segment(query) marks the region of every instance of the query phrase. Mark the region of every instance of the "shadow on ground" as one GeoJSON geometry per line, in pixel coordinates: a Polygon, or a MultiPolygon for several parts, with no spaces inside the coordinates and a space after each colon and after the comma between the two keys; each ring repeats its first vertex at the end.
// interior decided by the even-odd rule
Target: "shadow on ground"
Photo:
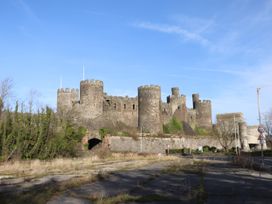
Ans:
{"type": "Polygon", "coordinates": [[[4,195],[0,195],[1,198],[0,203],[10,203],[12,199],[17,203],[43,203],[49,199],[49,204],[64,203],[152,203],[233,203],[271,203],[272,197],[272,174],[261,173],[254,171],[240,168],[227,162],[217,161],[213,161],[212,163],[198,162],[188,165],[183,165],[176,163],[165,165],[161,164],[154,164],[147,167],[135,170],[116,172],[107,177],[101,179],[97,181],[73,188],[57,193],[52,192],[51,187],[32,192],[34,196],[24,199],[22,195],[18,194],[22,199],[15,198],[9,199],[11,197],[4,195]],[[40,199],[44,196],[47,199],[40,199]]]}

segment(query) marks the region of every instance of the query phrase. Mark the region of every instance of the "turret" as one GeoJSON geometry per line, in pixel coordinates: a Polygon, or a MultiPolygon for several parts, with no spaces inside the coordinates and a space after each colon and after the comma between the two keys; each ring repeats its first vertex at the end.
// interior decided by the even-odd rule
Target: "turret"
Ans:
{"type": "Polygon", "coordinates": [[[155,134],[161,132],[162,132],[161,111],[161,90],[160,86],[156,86],[152,85],[150,86],[142,86],[138,88],[138,102],[139,106],[138,111],[138,126],[143,132],[155,134]]]}
{"type": "Polygon", "coordinates": [[[103,112],[103,101],[104,97],[103,86],[103,81],[95,80],[85,80],[80,82],[80,105],[83,106],[83,110],[82,115],[84,118],[91,119],[96,117],[102,114],[103,112]]]}
{"type": "Polygon", "coordinates": [[[200,94],[192,94],[193,104],[193,109],[197,109],[198,104],[200,99],[198,98],[200,98],[199,95],[200,94]]]}
{"type": "Polygon", "coordinates": [[[194,94],[192,95],[193,103],[193,109],[197,110],[196,111],[196,125],[199,127],[207,128],[211,128],[212,126],[212,112],[211,101],[209,100],[205,100],[201,101],[199,97],[199,94],[194,94]]]}
{"type": "Polygon", "coordinates": [[[61,88],[63,89],[58,89],[57,94],[57,111],[59,112],[63,112],[65,113],[71,110],[72,110],[73,106],[74,103],[79,100],[79,90],[77,89],[70,89],[66,88],[66,89],[61,88]]]}
{"type": "Polygon", "coordinates": [[[172,95],[178,97],[180,96],[180,92],[178,87],[174,87],[172,88],[171,89],[172,95]]]}

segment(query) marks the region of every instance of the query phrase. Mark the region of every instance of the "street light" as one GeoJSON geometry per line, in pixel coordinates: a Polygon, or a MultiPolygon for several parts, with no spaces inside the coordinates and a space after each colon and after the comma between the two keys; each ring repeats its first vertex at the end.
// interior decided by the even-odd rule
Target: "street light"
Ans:
{"type": "Polygon", "coordinates": [[[261,118],[260,105],[260,92],[261,88],[257,88],[257,101],[258,111],[259,121],[259,125],[261,125],[261,118]]]}
{"type": "Polygon", "coordinates": [[[261,88],[257,88],[257,104],[258,108],[259,124],[258,131],[260,134],[258,139],[260,142],[261,148],[261,152],[262,166],[264,165],[264,161],[263,146],[265,142],[265,130],[261,122],[261,118],[260,105],[260,92],[261,88]]]}

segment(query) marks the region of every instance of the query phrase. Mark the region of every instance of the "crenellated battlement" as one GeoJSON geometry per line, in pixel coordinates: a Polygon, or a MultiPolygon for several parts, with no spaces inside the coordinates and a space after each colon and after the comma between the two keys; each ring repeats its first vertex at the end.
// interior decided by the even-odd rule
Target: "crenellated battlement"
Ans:
{"type": "Polygon", "coordinates": [[[159,90],[162,88],[158,85],[143,85],[145,86],[141,86],[137,88],[142,90],[144,89],[151,90],[159,90]]]}
{"type": "Polygon", "coordinates": [[[109,95],[103,97],[106,99],[114,100],[129,101],[136,101],[137,99],[137,97],[133,97],[123,96],[107,96],[109,95]]]}
{"type": "Polygon", "coordinates": [[[99,80],[84,80],[79,83],[82,85],[87,84],[97,86],[103,86],[103,81],[99,80]]]}
{"type": "Polygon", "coordinates": [[[75,94],[79,93],[79,89],[71,88],[61,88],[56,91],[59,93],[75,93],[75,94]]]}
{"type": "Polygon", "coordinates": [[[200,101],[200,103],[205,104],[211,104],[211,100],[204,100],[200,101]]]}

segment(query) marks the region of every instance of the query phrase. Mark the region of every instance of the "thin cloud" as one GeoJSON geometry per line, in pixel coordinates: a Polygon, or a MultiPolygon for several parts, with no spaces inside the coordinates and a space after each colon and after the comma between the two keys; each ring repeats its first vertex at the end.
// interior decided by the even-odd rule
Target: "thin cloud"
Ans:
{"type": "Polygon", "coordinates": [[[142,22],[140,23],[134,24],[136,27],[159,32],[164,33],[172,34],[176,34],[180,36],[184,39],[188,41],[191,41],[196,42],[204,46],[208,46],[210,44],[209,40],[208,40],[197,33],[193,32],[192,32],[181,27],[180,26],[163,24],[155,24],[147,22],[142,22]]]}
{"type": "Polygon", "coordinates": [[[31,19],[37,22],[38,23],[40,23],[40,20],[36,14],[30,6],[23,0],[16,0],[15,3],[16,6],[20,9],[31,19]]]}
{"type": "Polygon", "coordinates": [[[224,106],[224,112],[232,112],[239,111],[244,113],[246,119],[248,119],[249,124],[257,124],[257,109],[256,88],[261,86],[261,112],[264,113],[270,110],[272,107],[271,103],[272,99],[272,95],[270,94],[272,89],[272,83],[270,83],[272,74],[272,63],[266,63],[266,64],[248,68],[246,72],[239,73],[240,79],[228,84],[221,93],[212,99],[215,113],[219,113],[224,106]]]}
{"type": "Polygon", "coordinates": [[[191,68],[187,70],[191,70],[205,72],[213,72],[227,74],[238,76],[245,76],[247,72],[248,71],[241,71],[226,69],[219,69],[221,68],[215,69],[199,68],[191,68]]]}
{"type": "Polygon", "coordinates": [[[204,33],[208,33],[211,32],[216,24],[215,19],[215,17],[214,17],[207,19],[195,17],[188,16],[184,15],[176,14],[170,17],[173,21],[177,22],[180,26],[184,27],[192,32],[200,34],[204,33]]]}

